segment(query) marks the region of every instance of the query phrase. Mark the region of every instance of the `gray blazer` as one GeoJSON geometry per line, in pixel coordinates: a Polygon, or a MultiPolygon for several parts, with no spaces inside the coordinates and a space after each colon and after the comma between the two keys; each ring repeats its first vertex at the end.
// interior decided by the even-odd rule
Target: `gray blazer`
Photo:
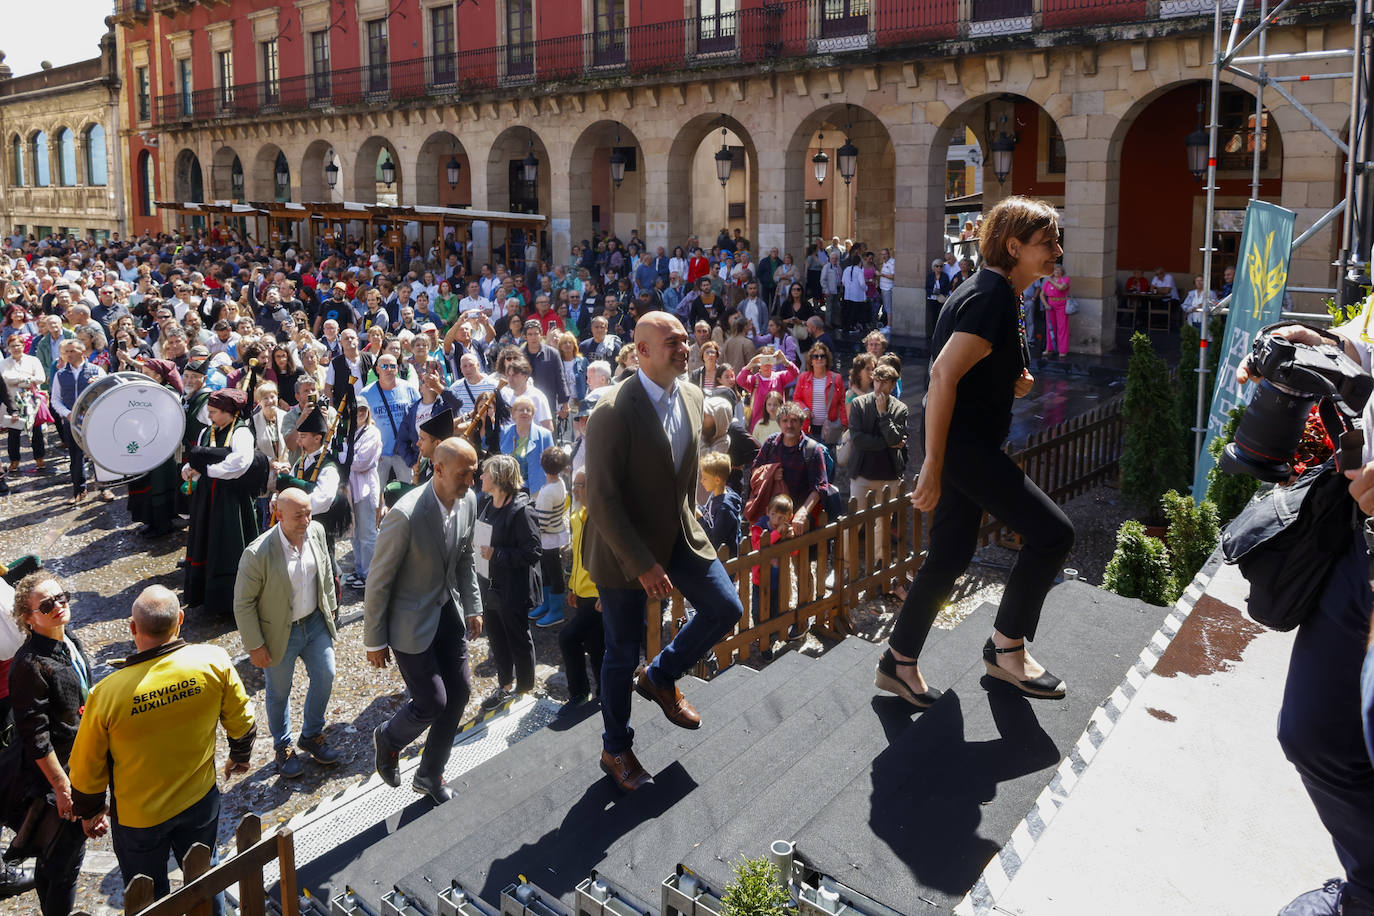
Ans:
{"type": "MultiPolygon", "coordinates": [[[[280,662],[284,656],[293,620],[292,590],[278,528],[274,525],[248,545],[241,556],[234,588],[234,614],[244,648],[250,651],[265,645],[275,664],[280,662]]],[[[307,533],[307,541],[313,546],[316,565],[316,592],[318,608],[332,637],[336,636],[334,617],[337,612],[337,602],[324,530],[320,523],[311,521],[307,533]]]]}
{"type": "Polygon", "coordinates": [[[399,653],[416,654],[428,649],[436,633],[443,605],[452,599],[464,619],[483,613],[473,555],[473,538],[476,515],[476,495],[471,489],[459,502],[457,509],[456,551],[448,555],[443,548],[443,508],[433,490],[433,481],[407,492],[385,516],[379,530],[364,597],[364,646],[370,650],[388,646],[399,653]]]}

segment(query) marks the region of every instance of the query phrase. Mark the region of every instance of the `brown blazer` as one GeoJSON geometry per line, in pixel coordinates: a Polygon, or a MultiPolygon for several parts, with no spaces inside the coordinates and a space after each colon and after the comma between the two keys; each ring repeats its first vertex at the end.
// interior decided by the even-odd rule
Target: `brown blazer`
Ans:
{"type": "Polygon", "coordinates": [[[680,469],[673,475],[669,441],[637,372],[601,396],[589,419],[586,434],[587,513],[583,545],[583,563],[598,588],[639,588],[638,577],[659,562],[666,570],[678,539],[684,537],[690,550],[707,561],[716,555],[696,516],[699,435],[702,417],[703,392],[682,380],[678,382],[691,438],[680,469]]]}

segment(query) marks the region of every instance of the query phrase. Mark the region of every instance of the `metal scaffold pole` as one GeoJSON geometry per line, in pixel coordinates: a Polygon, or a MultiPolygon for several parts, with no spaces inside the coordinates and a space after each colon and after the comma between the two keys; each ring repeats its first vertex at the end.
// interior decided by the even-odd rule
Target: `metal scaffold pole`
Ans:
{"type": "MultiPolygon", "coordinates": [[[[1316,237],[1336,218],[1344,216],[1339,254],[1334,264],[1333,287],[1301,287],[1301,292],[1333,294],[1342,307],[1358,300],[1369,281],[1369,260],[1374,237],[1374,134],[1369,129],[1374,90],[1374,30],[1369,27],[1374,0],[1353,0],[1351,7],[1354,32],[1352,48],[1273,53],[1268,52],[1267,34],[1294,1],[1281,0],[1270,10],[1269,0],[1260,0],[1257,24],[1242,36],[1242,23],[1246,14],[1246,0],[1238,0],[1233,12],[1226,10],[1226,0],[1214,0],[1213,54],[1208,125],[1208,155],[1203,257],[1204,290],[1210,286],[1213,267],[1220,121],[1219,98],[1223,71],[1254,82],[1256,99],[1252,137],[1251,198],[1260,199],[1266,120],[1264,96],[1268,88],[1306,119],[1347,159],[1343,198],[1294,238],[1289,254],[1316,237]],[[1350,78],[1351,98],[1348,122],[1328,125],[1286,87],[1295,83],[1350,78]],[[1293,72],[1296,65],[1349,59],[1350,71],[1306,73],[1293,72]],[[1222,45],[1223,27],[1229,17],[1230,31],[1226,46],[1222,45]],[[1240,56],[1254,42],[1257,54],[1240,56]],[[1253,72],[1244,68],[1256,64],[1253,72]]],[[[1195,458],[1200,459],[1206,436],[1208,380],[1209,316],[1226,311],[1230,296],[1205,309],[1201,333],[1195,432],[1195,458]]]]}

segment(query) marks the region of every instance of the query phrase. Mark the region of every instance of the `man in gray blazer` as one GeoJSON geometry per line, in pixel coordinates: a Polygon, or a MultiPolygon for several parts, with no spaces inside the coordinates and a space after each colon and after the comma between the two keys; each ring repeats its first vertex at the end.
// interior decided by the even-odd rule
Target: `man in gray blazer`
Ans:
{"type": "Polygon", "coordinates": [[[377,773],[391,786],[399,786],[399,751],[430,729],[412,787],[440,804],[454,795],[443,782],[443,771],[471,691],[471,677],[467,661],[467,639],[480,636],[482,608],[472,550],[477,498],[470,490],[479,458],[468,441],[449,437],[435,448],[431,481],[404,494],[386,515],[379,531],[364,598],[364,644],[370,664],[384,669],[392,651],[411,698],[392,718],[374,731],[377,773]]]}
{"type": "Polygon", "coordinates": [[[297,488],[279,493],[276,503],[279,521],[248,545],[241,557],[234,587],[234,612],[241,639],[253,666],[264,669],[268,723],[275,747],[277,773],[284,778],[299,777],[304,767],[293,749],[289,702],[296,658],[303,662],[308,680],[301,733],[297,745],[322,766],[338,763],[338,752],[328,747],[323,739],[324,719],[334,680],[337,601],[323,526],[311,519],[310,496],[297,488]]]}

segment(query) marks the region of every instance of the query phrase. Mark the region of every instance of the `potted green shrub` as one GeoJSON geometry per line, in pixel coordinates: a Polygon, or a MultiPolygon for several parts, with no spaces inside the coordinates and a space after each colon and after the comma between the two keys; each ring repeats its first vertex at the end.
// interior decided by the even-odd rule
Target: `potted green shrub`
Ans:
{"type": "Polygon", "coordinates": [[[795,913],[796,909],[788,892],[782,885],[777,865],[768,858],[743,859],[734,866],[735,880],[725,888],[722,903],[725,916],[775,916],[795,913]]]}
{"type": "Polygon", "coordinates": [[[1168,550],[1162,541],[1148,535],[1144,525],[1137,521],[1128,520],[1119,528],[1115,551],[1105,570],[1103,588],[1126,597],[1138,598],[1152,604],[1163,606],[1170,604],[1175,598],[1174,578],[1168,550]]]}
{"type": "Polygon", "coordinates": [[[1149,525],[1162,526],[1164,522],[1160,500],[1167,490],[1187,485],[1186,456],[1177,410],[1175,389],[1170,380],[1167,365],[1155,352],[1147,335],[1138,332],[1132,339],[1132,355],[1129,365],[1122,413],[1125,427],[1120,465],[1121,491],[1123,496],[1149,525]]]}
{"type": "Polygon", "coordinates": [[[1189,496],[1171,490],[1164,495],[1164,511],[1168,521],[1168,536],[1167,545],[1175,588],[1180,593],[1200,570],[1220,542],[1220,534],[1217,507],[1206,499],[1199,505],[1189,496]]]}

